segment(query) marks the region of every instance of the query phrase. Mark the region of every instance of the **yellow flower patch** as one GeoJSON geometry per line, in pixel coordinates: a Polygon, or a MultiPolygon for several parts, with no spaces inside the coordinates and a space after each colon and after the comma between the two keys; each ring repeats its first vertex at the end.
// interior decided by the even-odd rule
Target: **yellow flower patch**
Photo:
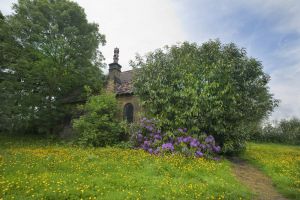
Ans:
{"type": "Polygon", "coordinates": [[[229,164],[225,159],[219,162],[203,159],[189,158],[178,155],[157,156],[151,155],[141,150],[128,150],[113,148],[83,148],[58,145],[48,145],[42,147],[28,143],[24,145],[0,145],[0,198],[7,199],[240,199],[251,199],[251,194],[246,188],[239,184],[232,174],[229,164]]]}
{"type": "Polygon", "coordinates": [[[261,168],[272,179],[279,191],[288,197],[296,199],[300,199],[300,147],[294,146],[283,145],[267,144],[256,144],[250,143],[245,153],[245,157],[261,168]]]}

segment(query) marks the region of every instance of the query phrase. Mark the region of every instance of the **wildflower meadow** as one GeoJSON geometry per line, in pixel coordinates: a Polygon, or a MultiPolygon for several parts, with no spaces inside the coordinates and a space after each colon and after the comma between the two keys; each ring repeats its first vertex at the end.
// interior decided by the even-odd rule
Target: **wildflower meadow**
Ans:
{"type": "Polygon", "coordinates": [[[240,184],[232,174],[229,161],[224,160],[216,161],[203,158],[198,158],[188,157],[181,155],[170,154],[161,156],[156,156],[140,149],[136,150],[111,148],[85,148],[75,147],[51,143],[41,140],[37,141],[25,140],[15,143],[10,138],[1,137],[0,158],[0,199],[241,199],[251,199],[252,193],[244,186],[240,184]]]}

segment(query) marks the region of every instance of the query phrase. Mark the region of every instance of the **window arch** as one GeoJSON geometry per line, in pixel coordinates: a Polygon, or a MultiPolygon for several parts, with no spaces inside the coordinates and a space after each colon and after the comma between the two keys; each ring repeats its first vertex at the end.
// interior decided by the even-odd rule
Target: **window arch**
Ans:
{"type": "Polygon", "coordinates": [[[123,111],[123,115],[124,121],[125,119],[128,123],[132,123],[134,118],[133,113],[134,115],[134,108],[132,104],[130,103],[126,103],[128,104],[125,104],[123,111]]]}

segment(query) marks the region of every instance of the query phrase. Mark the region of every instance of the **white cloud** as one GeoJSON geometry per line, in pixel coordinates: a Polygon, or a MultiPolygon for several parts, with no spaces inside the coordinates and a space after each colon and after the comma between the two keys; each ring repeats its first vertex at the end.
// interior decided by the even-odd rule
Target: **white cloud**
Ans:
{"type": "Polygon", "coordinates": [[[113,50],[114,47],[120,47],[120,62],[125,70],[129,69],[128,62],[130,59],[134,59],[136,53],[144,54],[145,53],[161,47],[167,44],[172,44],[186,39],[186,35],[180,23],[181,23],[170,0],[163,1],[157,0],[129,0],[125,1],[121,0],[76,0],[85,10],[89,21],[97,22],[100,26],[100,31],[106,35],[107,45],[99,49],[104,53],[107,63],[112,62],[113,50]]]}
{"type": "Polygon", "coordinates": [[[265,1],[257,0],[254,0],[250,1],[246,1],[245,4],[252,8],[254,10],[261,15],[268,17],[273,16],[280,15],[281,19],[277,22],[278,26],[273,28],[275,28],[279,31],[285,32],[292,31],[296,31],[300,34],[300,2],[297,0],[263,0],[265,1]]]}
{"type": "Polygon", "coordinates": [[[17,2],[17,0],[0,0],[0,8],[1,12],[5,15],[10,14],[12,11],[11,6],[12,8],[12,4],[17,2]]]}
{"type": "MultiPolygon", "coordinates": [[[[100,50],[104,55],[106,59],[106,64],[112,62],[113,50],[116,46],[120,48],[120,58],[119,63],[123,66],[123,70],[128,70],[129,66],[128,63],[130,59],[134,59],[136,53],[144,54],[145,53],[168,44],[173,44],[180,41],[186,40],[186,34],[176,13],[171,0],[166,0],[162,1],[158,0],[126,0],[73,0],[85,9],[86,14],[89,21],[98,23],[100,27],[100,32],[106,35],[107,44],[103,47],[100,47],[100,50]]],[[[12,2],[16,2],[16,0],[0,0],[0,9],[4,14],[8,14],[12,11],[10,9],[12,2]]]]}

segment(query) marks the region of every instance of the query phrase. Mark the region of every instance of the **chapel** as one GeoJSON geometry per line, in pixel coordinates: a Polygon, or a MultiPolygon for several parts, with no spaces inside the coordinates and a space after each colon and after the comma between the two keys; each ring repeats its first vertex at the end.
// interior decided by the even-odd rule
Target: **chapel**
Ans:
{"type": "Polygon", "coordinates": [[[122,66],[118,63],[119,59],[119,49],[115,47],[114,51],[113,62],[109,64],[109,71],[107,79],[107,83],[106,87],[107,91],[112,92],[116,94],[116,97],[120,107],[121,107],[121,112],[118,116],[129,123],[136,121],[139,119],[139,114],[141,111],[141,106],[140,106],[138,97],[134,95],[133,78],[134,74],[134,70],[124,71],[122,71],[122,66]]]}

